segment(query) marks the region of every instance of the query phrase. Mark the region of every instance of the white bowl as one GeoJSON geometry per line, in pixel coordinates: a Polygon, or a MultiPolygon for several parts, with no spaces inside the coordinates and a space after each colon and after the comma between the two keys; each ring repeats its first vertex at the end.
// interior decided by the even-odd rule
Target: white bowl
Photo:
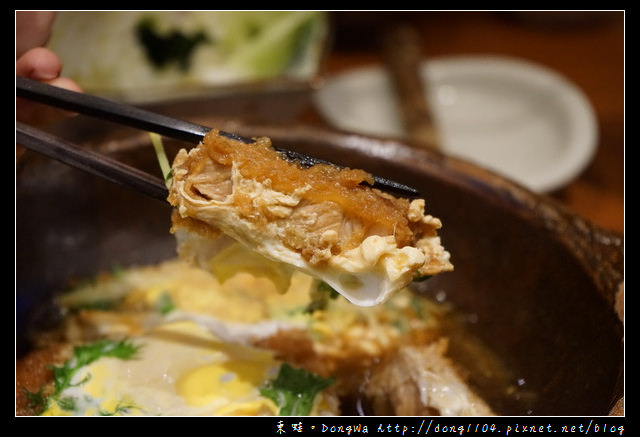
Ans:
{"type": "MultiPolygon", "coordinates": [[[[593,109],[584,94],[566,78],[544,67],[527,61],[495,56],[440,57],[423,63],[420,71],[441,137],[443,152],[476,163],[505,176],[535,191],[546,192],[559,188],[579,175],[590,162],[595,152],[597,141],[597,126],[593,109]]],[[[352,70],[330,78],[314,97],[316,106],[327,120],[337,128],[365,134],[396,137],[403,136],[403,128],[397,112],[390,80],[381,66],[352,70]]]]}

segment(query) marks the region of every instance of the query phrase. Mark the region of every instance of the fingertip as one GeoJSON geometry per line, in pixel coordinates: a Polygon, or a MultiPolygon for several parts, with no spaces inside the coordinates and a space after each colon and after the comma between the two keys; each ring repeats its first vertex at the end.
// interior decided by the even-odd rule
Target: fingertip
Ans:
{"type": "Polygon", "coordinates": [[[16,62],[16,75],[21,76],[25,76],[38,81],[50,81],[57,78],[60,74],[62,69],[62,64],[57,55],[48,49],[41,47],[37,47],[26,51],[16,62]]]}

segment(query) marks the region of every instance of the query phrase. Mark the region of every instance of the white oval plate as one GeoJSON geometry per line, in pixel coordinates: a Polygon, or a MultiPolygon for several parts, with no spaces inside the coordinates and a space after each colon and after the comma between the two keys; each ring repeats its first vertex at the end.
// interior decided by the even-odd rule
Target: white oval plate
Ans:
{"type": "MultiPolygon", "coordinates": [[[[443,152],[478,164],[505,176],[535,191],[546,192],[559,188],[579,175],[591,160],[595,152],[598,131],[594,112],[586,97],[576,86],[555,72],[527,61],[495,56],[472,56],[439,58],[424,62],[421,67],[421,74],[426,85],[427,94],[441,137],[443,152]]],[[[314,97],[316,106],[327,120],[337,128],[365,134],[400,137],[404,134],[397,111],[390,82],[383,68],[378,66],[350,71],[329,79],[314,97]]]]}

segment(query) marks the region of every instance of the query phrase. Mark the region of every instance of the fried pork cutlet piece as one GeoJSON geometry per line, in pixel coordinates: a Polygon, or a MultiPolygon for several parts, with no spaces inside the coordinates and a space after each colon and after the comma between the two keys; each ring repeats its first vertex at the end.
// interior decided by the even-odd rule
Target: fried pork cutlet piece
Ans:
{"type": "Polygon", "coordinates": [[[451,360],[445,356],[448,344],[446,338],[426,345],[418,346],[404,346],[373,369],[362,390],[363,395],[368,399],[375,415],[422,416],[491,416],[495,414],[489,406],[467,386],[451,360]]]}
{"type": "Polygon", "coordinates": [[[377,304],[418,277],[428,276],[453,269],[449,254],[442,246],[437,231],[442,225],[439,219],[425,213],[425,201],[421,199],[410,200],[389,195],[362,183],[372,181],[372,176],[363,171],[321,164],[306,168],[285,159],[273,149],[269,138],[257,138],[254,144],[247,144],[222,136],[215,130],[210,132],[196,148],[179,152],[173,163],[173,179],[168,200],[175,208],[172,231],[198,235],[213,240],[222,232],[269,258],[291,265],[323,280],[355,304],[369,306],[377,304]]]}
{"type": "Polygon", "coordinates": [[[16,361],[16,416],[27,416],[36,415],[40,413],[43,406],[31,398],[35,395],[49,396],[53,391],[53,372],[51,368],[52,365],[60,365],[72,356],[72,347],[68,344],[59,344],[55,343],[44,348],[35,350],[16,361]]]}

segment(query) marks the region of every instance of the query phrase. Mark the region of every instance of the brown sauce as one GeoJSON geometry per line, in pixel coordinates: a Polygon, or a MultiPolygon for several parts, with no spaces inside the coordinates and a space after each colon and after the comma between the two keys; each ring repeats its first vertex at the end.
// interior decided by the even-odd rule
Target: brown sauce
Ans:
{"type": "Polygon", "coordinates": [[[340,168],[330,165],[318,164],[308,168],[304,168],[297,164],[286,160],[272,148],[270,138],[257,138],[255,143],[247,144],[220,136],[217,131],[211,131],[203,141],[210,159],[226,166],[231,166],[233,162],[244,177],[262,182],[270,179],[273,189],[290,194],[300,187],[308,187],[300,196],[310,203],[334,202],[338,204],[347,218],[356,218],[367,229],[376,229],[376,233],[383,232],[387,235],[395,235],[399,248],[412,243],[413,234],[406,216],[409,206],[409,200],[394,198],[369,187],[360,185],[364,182],[373,183],[372,176],[363,170],[340,168]]]}

